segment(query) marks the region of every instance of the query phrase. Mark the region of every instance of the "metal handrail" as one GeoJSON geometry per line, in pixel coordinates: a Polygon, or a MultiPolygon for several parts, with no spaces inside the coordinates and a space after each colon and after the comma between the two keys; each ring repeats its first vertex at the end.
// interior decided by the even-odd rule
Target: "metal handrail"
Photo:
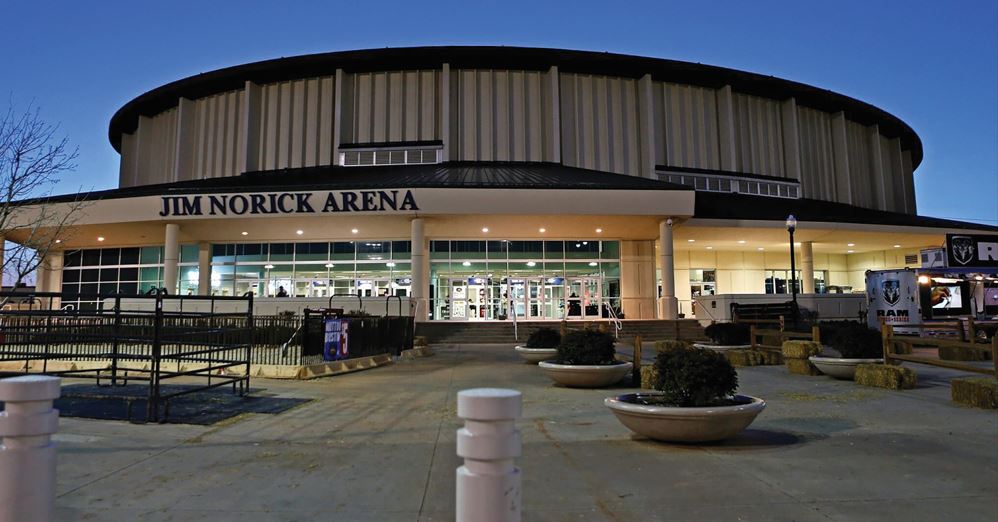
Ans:
{"type": "Polygon", "coordinates": [[[511,296],[509,299],[509,310],[512,316],[514,328],[514,338],[517,342],[519,340],[518,335],[518,327],[517,316],[514,304],[513,298],[511,296]]]}
{"type": "Polygon", "coordinates": [[[619,338],[619,334],[622,329],[622,323],[614,311],[612,306],[608,303],[604,302],[603,305],[608,311],[611,319],[614,325],[615,331],[615,338],[619,338]]]}
{"type": "Polygon", "coordinates": [[[291,336],[286,342],[282,344],[281,349],[281,357],[287,357],[287,352],[290,345],[294,339],[306,324],[304,317],[299,325],[295,330],[291,336]]]}

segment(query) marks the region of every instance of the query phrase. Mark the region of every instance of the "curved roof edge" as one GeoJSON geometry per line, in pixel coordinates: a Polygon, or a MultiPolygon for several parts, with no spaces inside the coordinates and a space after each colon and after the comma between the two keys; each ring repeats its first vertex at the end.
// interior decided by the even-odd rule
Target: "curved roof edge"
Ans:
{"type": "Polygon", "coordinates": [[[109,128],[109,140],[116,151],[120,152],[121,134],[134,132],[140,115],[151,116],[177,105],[180,97],[195,99],[243,87],[246,81],[262,84],[332,74],[338,68],[350,72],[436,68],[447,62],[454,68],[481,68],[543,70],[556,65],[560,71],[638,78],[649,73],[653,79],[718,88],[728,84],[738,92],[777,99],[796,98],[798,104],[830,112],[843,111],[850,120],[867,125],[878,123],[882,134],[901,139],[903,148],[911,150],[914,170],[920,163],[923,155],[921,140],[912,128],[899,118],[871,104],[834,92],[794,81],[722,67],[690,62],[613,53],[545,48],[493,46],[426,46],[342,51],[281,58],[243,64],[194,75],[153,89],[129,101],[112,116],[109,128]]]}

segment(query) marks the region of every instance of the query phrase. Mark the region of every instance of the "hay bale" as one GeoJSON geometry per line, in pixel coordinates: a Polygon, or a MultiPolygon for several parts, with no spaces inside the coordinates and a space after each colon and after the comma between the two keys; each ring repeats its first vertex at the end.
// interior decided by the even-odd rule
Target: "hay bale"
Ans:
{"type": "Polygon", "coordinates": [[[656,353],[670,352],[689,349],[690,345],[687,341],[671,340],[661,340],[659,341],[655,341],[655,345],[656,353]]]}
{"type": "Polygon", "coordinates": [[[788,370],[792,374],[810,376],[818,376],[823,374],[808,360],[806,359],[785,359],[784,363],[788,370]]]}
{"type": "Polygon", "coordinates": [[[423,336],[415,336],[414,339],[413,345],[416,346],[428,346],[428,342],[427,337],[423,336]]]}
{"type": "Polygon", "coordinates": [[[998,409],[998,380],[990,377],[972,377],[970,378],[960,378],[951,380],[951,397],[953,401],[957,403],[979,408],[992,409],[998,409]]]}
{"type": "Polygon", "coordinates": [[[657,372],[653,364],[644,364],[641,366],[640,375],[641,380],[640,387],[643,389],[654,389],[657,378],[657,372]]]}
{"type": "Polygon", "coordinates": [[[819,342],[796,340],[783,341],[782,348],[782,354],[784,359],[798,359],[807,360],[808,357],[818,355],[822,350],[822,346],[819,342]]]}
{"type": "Polygon", "coordinates": [[[885,388],[894,390],[909,389],[914,388],[917,382],[917,375],[915,371],[906,367],[881,364],[861,364],[856,367],[855,382],[861,385],[885,388]]]}
{"type": "Polygon", "coordinates": [[[760,365],[780,365],[784,364],[784,358],[781,352],[769,350],[762,351],[761,350],[757,352],[760,354],[760,365]]]}
{"type": "Polygon", "coordinates": [[[723,354],[732,366],[739,367],[743,367],[754,366],[762,364],[763,357],[761,352],[755,350],[745,349],[731,349],[723,351],[723,354]]]}
{"type": "Polygon", "coordinates": [[[942,360],[953,361],[987,361],[991,360],[990,347],[984,346],[980,347],[975,347],[967,346],[963,347],[953,346],[939,346],[938,349],[939,358],[942,360]]]}

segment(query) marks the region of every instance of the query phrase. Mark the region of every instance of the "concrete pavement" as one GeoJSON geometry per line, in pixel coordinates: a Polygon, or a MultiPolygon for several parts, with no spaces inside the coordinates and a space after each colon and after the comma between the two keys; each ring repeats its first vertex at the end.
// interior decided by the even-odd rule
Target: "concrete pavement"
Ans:
{"type": "Polygon", "coordinates": [[[289,520],[428,521],[453,520],[455,456],[456,394],[460,389],[483,386],[511,387],[524,392],[522,471],[524,520],[562,521],[573,520],[645,521],[656,520],[998,520],[998,414],[952,405],[945,380],[959,373],[919,366],[921,388],[895,393],[820,377],[790,376],[783,367],[739,368],[742,393],[764,397],[770,406],[740,438],[707,446],[668,445],[635,438],[600,404],[603,397],[624,390],[577,390],[555,387],[534,367],[519,362],[510,346],[465,345],[437,348],[435,356],[354,374],[305,382],[254,380],[261,393],[318,399],[279,415],[247,415],[214,426],[148,425],[63,418],[59,436],[59,513],[65,520],[282,521],[289,520]]]}

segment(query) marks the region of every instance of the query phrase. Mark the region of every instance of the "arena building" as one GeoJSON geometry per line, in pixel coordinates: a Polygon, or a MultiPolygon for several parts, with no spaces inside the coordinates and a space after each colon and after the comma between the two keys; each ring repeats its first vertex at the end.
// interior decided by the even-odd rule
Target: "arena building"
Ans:
{"type": "MultiPolygon", "coordinates": [[[[613,314],[629,319],[689,317],[694,295],[789,293],[791,260],[785,218],[796,215],[797,267],[803,294],[863,290],[866,269],[918,266],[920,248],[942,246],[946,232],[995,231],[996,227],[917,216],[913,177],[923,155],[917,134],[899,118],[857,99],[788,80],[707,65],[607,53],[512,47],[424,47],[336,52],[263,61],[191,76],[144,93],[120,108],[110,121],[109,140],[121,156],[119,188],[82,195],[90,201],[61,244],[66,250],[49,255],[38,275],[38,289],[62,292],[80,307],[96,303],[72,295],[110,292],[139,293],[164,285],[170,292],[310,299],[343,294],[410,297],[420,320],[588,319],[613,314]]],[[[67,205],[77,194],[45,199],[48,205],[67,205]]],[[[6,239],[17,242],[27,231],[5,230],[6,239]]]]}

